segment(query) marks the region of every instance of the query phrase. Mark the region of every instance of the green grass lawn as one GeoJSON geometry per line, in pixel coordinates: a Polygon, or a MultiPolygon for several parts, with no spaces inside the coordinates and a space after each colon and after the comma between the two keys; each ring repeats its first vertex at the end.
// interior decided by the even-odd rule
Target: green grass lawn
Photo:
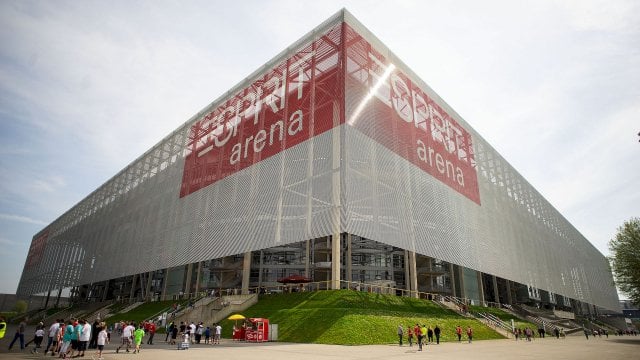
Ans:
{"type": "Polygon", "coordinates": [[[148,319],[152,316],[156,314],[166,308],[170,307],[176,301],[165,301],[151,302],[145,303],[128,312],[124,313],[119,313],[111,316],[105,319],[105,322],[110,325],[122,320],[127,321],[134,321],[137,323],[148,319]]]}
{"type": "MultiPolygon", "coordinates": [[[[476,320],[464,318],[452,311],[440,307],[432,302],[418,299],[344,290],[331,291],[271,295],[261,296],[260,302],[241,314],[250,317],[259,317],[268,318],[272,324],[278,324],[279,341],[286,342],[356,345],[367,344],[388,344],[397,342],[397,328],[400,323],[405,329],[418,323],[433,327],[437,324],[442,330],[441,341],[458,341],[454,331],[457,324],[465,328],[470,325],[474,330],[474,339],[498,339],[504,337],[476,320]]],[[[222,322],[223,337],[231,337],[232,328],[235,322],[226,320],[222,322]]]]}

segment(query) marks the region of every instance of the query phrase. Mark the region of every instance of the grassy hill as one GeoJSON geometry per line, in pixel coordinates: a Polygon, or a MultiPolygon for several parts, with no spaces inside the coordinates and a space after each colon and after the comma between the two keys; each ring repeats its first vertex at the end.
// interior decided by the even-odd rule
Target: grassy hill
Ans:
{"type": "Polygon", "coordinates": [[[165,309],[171,306],[175,301],[171,301],[148,302],[140,305],[129,312],[114,314],[104,320],[109,324],[112,324],[119,321],[134,321],[138,323],[148,319],[152,316],[165,309]]]}
{"type": "MultiPolygon", "coordinates": [[[[396,331],[399,324],[406,328],[417,323],[433,327],[437,324],[442,330],[441,341],[458,341],[454,331],[457,324],[463,327],[471,326],[474,331],[474,339],[496,339],[504,337],[477,321],[461,317],[453,311],[443,308],[429,301],[390,295],[373,294],[348,290],[312,292],[270,295],[262,296],[257,304],[242,313],[247,317],[259,317],[268,318],[272,324],[278,324],[279,336],[278,341],[286,342],[336,344],[350,345],[373,344],[386,344],[397,343],[396,331]]],[[[234,321],[222,321],[223,337],[230,338],[234,321]]]]}

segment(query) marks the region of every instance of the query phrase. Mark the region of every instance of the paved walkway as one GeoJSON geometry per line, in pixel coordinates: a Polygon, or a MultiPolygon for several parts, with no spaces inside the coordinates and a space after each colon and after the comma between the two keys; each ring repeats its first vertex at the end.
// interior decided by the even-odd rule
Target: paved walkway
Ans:
{"type": "MultiPolygon", "coordinates": [[[[163,342],[152,345],[145,345],[140,354],[124,353],[115,354],[115,344],[107,345],[103,358],[107,360],[137,360],[214,359],[249,360],[263,359],[268,360],[321,360],[354,359],[380,360],[399,359],[416,359],[421,358],[451,360],[553,359],[581,360],[640,359],[640,336],[633,337],[625,336],[621,337],[611,336],[607,338],[591,338],[587,340],[582,336],[570,336],[564,340],[558,340],[554,338],[538,339],[531,342],[510,340],[495,340],[475,341],[471,344],[465,343],[445,343],[427,346],[424,351],[418,352],[416,347],[389,345],[345,346],[283,343],[241,343],[223,340],[222,344],[213,346],[207,345],[192,345],[191,349],[179,351],[163,342]]],[[[33,355],[27,350],[21,352],[18,345],[11,352],[7,352],[8,337],[4,337],[0,351],[0,359],[43,359],[42,354],[33,355]]],[[[93,352],[88,352],[84,358],[90,359],[93,352]]]]}

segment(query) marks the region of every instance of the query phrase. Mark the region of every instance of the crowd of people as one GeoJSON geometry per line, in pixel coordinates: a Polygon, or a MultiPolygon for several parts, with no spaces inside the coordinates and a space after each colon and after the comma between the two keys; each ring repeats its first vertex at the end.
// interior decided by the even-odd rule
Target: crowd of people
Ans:
{"type": "MultiPolygon", "coordinates": [[[[125,352],[140,353],[143,337],[148,345],[153,345],[157,324],[153,321],[145,321],[138,323],[131,321],[119,321],[108,327],[106,323],[96,320],[92,323],[82,318],[67,319],[55,319],[48,328],[41,322],[37,325],[32,339],[25,343],[25,339],[27,327],[27,319],[23,319],[18,325],[14,336],[8,348],[10,351],[18,342],[21,351],[27,349],[34,354],[41,353],[62,358],[72,358],[89,356],[101,359],[105,345],[111,342],[112,334],[117,340],[116,353],[125,352]],[[95,349],[95,355],[89,351],[95,349]],[[32,343],[34,348],[29,348],[32,343]]],[[[177,323],[171,321],[165,326],[166,333],[165,342],[172,345],[181,344],[220,344],[222,329],[221,325],[217,323],[206,327],[203,322],[188,324],[184,322],[177,323]]],[[[6,330],[6,323],[3,318],[0,318],[2,336],[6,330]]],[[[180,308],[176,305],[174,311],[180,308]]]]}
{"type": "Polygon", "coordinates": [[[192,322],[188,325],[184,322],[182,322],[178,325],[173,322],[168,323],[165,341],[172,345],[176,345],[179,338],[181,342],[187,342],[191,344],[199,344],[203,343],[212,345],[220,343],[222,327],[217,323],[210,327],[203,324],[203,322],[196,323],[192,322]]]}
{"type": "Polygon", "coordinates": [[[108,341],[109,335],[105,323],[96,321],[92,325],[84,319],[69,319],[66,323],[64,319],[58,319],[53,321],[47,330],[42,322],[37,325],[33,339],[25,343],[24,334],[27,326],[25,320],[21,321],[17,328],[13,339],[9,346],[10,351],[17,340],[19,341],[21,350],[25,349],[33,342],[34,348],[29,351],[34,354],[40,353],[45,336],[47,337],[47,344],[42,354],[46,355],[50,352],[52,356],[58,355],[59,358],[64,358],[85,357],[85,352],[89,349],[96,349],[96,353],[101,359],[104,346],[108,341]]]}
{"type": "MultiPolygon", "coordinates": [[[[600,339],[603,335],[607,338],[609,337],[609,333],[607,329],[590,329],[584,328],[583,331],[587,340],[589,339],[589,335],[590,335],[595,338],[596,337],[600,337],[600,339]]],[[[626,330],[617,330],[617,331],[613,333],[617,336],[621,336],[625,335],[630,336],[636,336],[638,335],[638,331],[634,329],[628,329],[626,330]]]]}
{"type": "MultiPolygon", "coordinates": [[[[514,328],[513,333],[515,340],[521,340],[532,341],[535,336],[535,332],[529,326],[524,328],[514,328]]],[[[554,335],[558,338],[565,338],[564,329],[558,329],[556,326],[553,331],[554,335]]],[[[546,334],[546,330],[543,328],[539,328],[537,331],[539,338],[545,338],[546,334]]]]}
{"type": "MultiPolygon", "coordinates": [[[[30,351],[35,354],[40,353],[46,337],[46,345],[42,355],[50,354],[62,358],[84,357],[87,350],[95,350],[94,356],[101,360],[105,344],[110,343],[112,333],[120,337],[116,353],[123,349],[128,353],[133,349],[133,353],[140,353],[143,338],[147,336],[146,344],[153,345],[154,336],[156,332],[156,324],[152,321],[144,321],[138,324],[132,321],[127,322],[121,321],[108,328],[106,324],[97,320],[92,324],[84,319],[56,319],[47,330],[42,322],[37,325],[33,338],[25,344],[26,320],[21,321],[18,325],[14,337],[9,346],[9,351],[19,341],[21,350],[27,348],[33,342],[33,347],[30,351]]],[[[208,327],[201,322],[188,324],[181,321],[179,325],[172,321],[166,325],[166,333],[165,342],[171,345],[198,344],[204,343],[209,345],[220,344],[222,329],[219,323],[208,327]]],[[[438,324],[434,327],[416,323],[405,328],[400,324],[397,329],[399,346],[403,346],[403,342],[405,335],[410,348],[414,345],[418,346],[418,351],[422,351],[424,346],[431,344],[440,344],[442,330],[438,324]]],[[[469,325],[465,330],[458,324],[452,331],[458,342],[462,342],[464,334],[468,343],[472,343],[473,337],[473,329],[469,325]]],[[[537,334],[530,327],[513,329],[513,334],[516,340],[532,341],[537,334]]],[[[605,329],[590,329],[584,328],[584,333],[587,339],[591,336],[596,337],[609,336],[609,332],[605,329]]],[[[552,334],[559,339],[565,337],[564,329],[555,327],[552,334]]],[[[638,331],[619,331],[614,335],[625,335],[638,336],[638,331]]],[[[542,327],[537,332],[538,338],[544,338],[546,333],[542,327]]],[[[1,329],[6,331],[6,322],[0,318],[0,322],[5,326],[1,329]]]]}
{"type": "MultiPolygon", "coordinates": [[[[85,354],[101,359],[105,345],[111,342],[112,333],[120,337],[116,353],[122,349],[127,352],[139,353],[141,349],[143,338],[147,337],[146,344],[153,345],[154,336],[156,332],[156,324],[151,321],[144,321],[140,323],[120,321],[109,327],[103,322],[97,320],[92,323],[84,319],[71,319],[66,321],[62,319],[54,320],[47,330],[42,322],[37,325],[33,338],[25,343],[26,319],[21,321],[18,325],[14,337],[9,346],[9,351],[19,341],[21,350],[28,349],[32,342],[34,347],[29,352],[36,354],[41,352],[45,355],[57,356],[64,359],[68,358],[85,357],[85,354]],[[91,350],[95,350],[94,354],[86,354],[91,350]],[[46,337],[47,339],[46,346],[42,349],[46,337]]],[[[182,331],[188,333],[189,329],[182,331]]]]}
{"type": "MultiPolygon", "coordinates": [[[[406,337],[410,347],[412,347],[414,343],[418,346],[418,351],[423,351],[423,345],[436,344],[436,345],[440,344],[440,339],[442,331],[438,324],[433,328],[424,324],[422,325],[416,323],[414,326],[410,325],[406,327],[406,337]]],[[[397,333],[399,340],[399,346],[403,346],[403,341],[405,334],[405,330],[403,325],[398,325],[397,333]]],[[[458,340],[458,342],[462,342],[463,330],[459,324],[454,330],[458,340]]],[[[465,331],[468,343],[471,343],[473,338],[473,329],[469,325],[465,331]]]]}
{"type": "MultiPolygon", "coordinates": [[[[406,340],[411,348],[415,343],[418,347],[418,351],[423,351],[423,345],[434,344],[439,344],[442,330],[438,325],[432,328],[431,326],[416,324],[414,326],[410,325],[406,327],[406,332],[404,325],[399,325],[397,329],[398,340],[399,346],[403,346],[403,342],[406,333],[406,340]]],[[[528,326],[524,328],[514,328],[513,333],[515,340],[532,341],[536,336],[536,332],[528,326]]],[[[464,335],[469,343],[472,343],[473,337],[473,329],[469,325],[465,331],[459,324],[453,331],[458,342],[462,342],[464,335]]],[[[585,327],[584,332],[587,339],[591,336],[596,337],[600,337],[604,336],[608,338],[609,332],[605,329],[586,329],[585,327]]],[[[554,327],[552,335],[558,339],[567,337],[566,336],[563,328],[554,327]]],[[[618,331],[615,335],[626,335],[635,336],[639,333],[633,329],[628,331],[618,331]]],[[[545,338],[546,332],[544,328],[540,328],[537,332],[538,338],[545,338]]]]}

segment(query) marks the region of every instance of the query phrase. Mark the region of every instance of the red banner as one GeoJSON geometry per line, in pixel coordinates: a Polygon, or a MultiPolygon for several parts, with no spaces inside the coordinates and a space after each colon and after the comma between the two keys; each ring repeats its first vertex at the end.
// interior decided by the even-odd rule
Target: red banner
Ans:
{"type": "Polygon", "coordinates": [[[337,26],[324,36],[308,45],[231,97],[192,126],[184,170],[180,198],[185,196],[309,139],[343,123],[340,104],[343,100],[343,93],[340,57],[341,26],[337,26]]]}
{"type": "Polygon", "coordinates": [[[357,33],[347,26],[346,35],[346,44],[347,68],[346,87],[347,101],[352,105],[347,110],[347,123],[414,164],[479,205],[480,199],[474,156],[472,136],[464,128],[410,78],[399,70],[357,33]]]}
{"type": "Polygon", "coordinates": [[[344,123],[343,104],[347,101],[347,123],[478,204],[480,200],[471,135],[433,99],[405,74],[400,71],[355,31],[344,24],[337,26],[257,79],[250,85],[235,94],[192,126],[184,170],[180,196],[183,197],[344,123]],[[342,52],[346,50],[346,85],[343,73],[342,52]],[[342,25],[346,30],[345,50],[341,43],[342,25]]]}
{"type": "Polygon", "coordinates": [[[42,257],[47,242],[49,231],[50,230],[46,229],[36,236],[33,240],[30,246],[28,254],[25,268],[29,268],[39,263],[42,257]]]}

